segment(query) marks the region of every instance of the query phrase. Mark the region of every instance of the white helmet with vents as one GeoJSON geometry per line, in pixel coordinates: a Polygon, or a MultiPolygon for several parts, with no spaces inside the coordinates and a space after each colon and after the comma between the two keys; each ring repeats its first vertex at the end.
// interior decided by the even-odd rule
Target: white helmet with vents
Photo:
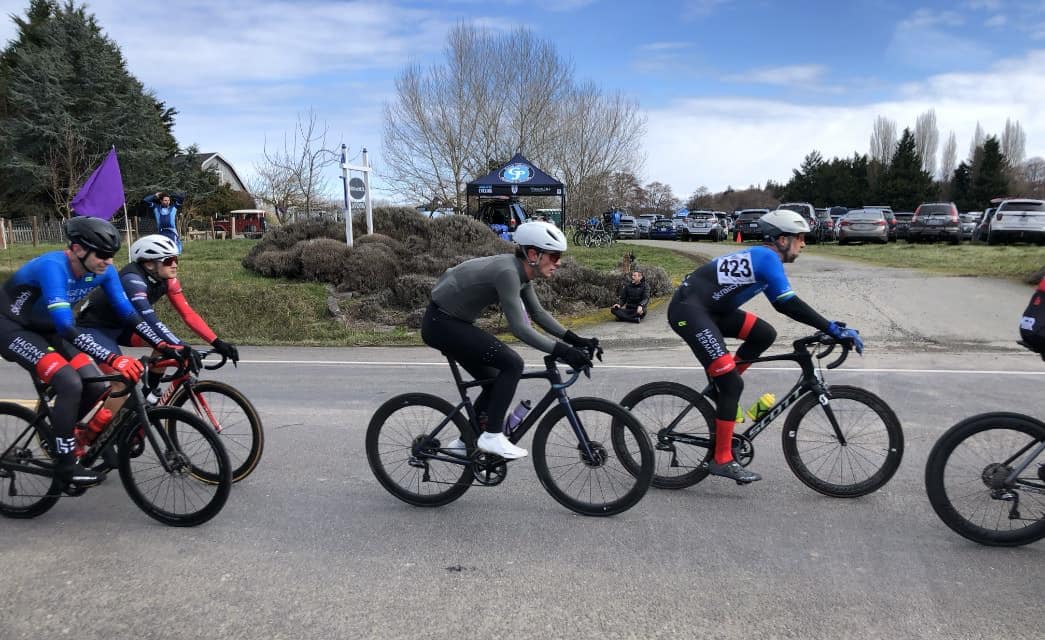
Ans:
{"type": "Polygon", "coordinates": [[[771,238],[810,232],[809,224],[802,215],[794,211],[783,209],[778,209],[763,215],[759,220],[763,233],[766,237],[771,238]]]}
{"type": "Polygon", "coordinates": [[[151,234],[140,238],[131,245],[131,257],[132,261],[136,262],[148,260],[158,260],[179,255],[180,252],[173,240],[166,236],[158,234],[151,234]]]}
{"type": "Polygon", "coordinates": [[[567,241],[561,230],[552,223],[541,221],[531,221],[520,225],[514,232],[513,239],[516,244],[522,247],[533,247],[541,251],[554,251],[563,252],[567,250],[567,241]]]}

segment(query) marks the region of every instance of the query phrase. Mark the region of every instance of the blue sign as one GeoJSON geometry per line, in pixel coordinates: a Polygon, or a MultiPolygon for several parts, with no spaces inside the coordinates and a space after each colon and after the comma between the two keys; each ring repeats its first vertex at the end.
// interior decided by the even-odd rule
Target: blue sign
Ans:
{"type": "Polygon", "coordinates": [[[499,174],[500,179],[506,182],[513,183],[520,183],[528,181],[533,178],[533,172],[530,166],[520,163],[515,163],[507,166],[502,169],[499,174]]]}

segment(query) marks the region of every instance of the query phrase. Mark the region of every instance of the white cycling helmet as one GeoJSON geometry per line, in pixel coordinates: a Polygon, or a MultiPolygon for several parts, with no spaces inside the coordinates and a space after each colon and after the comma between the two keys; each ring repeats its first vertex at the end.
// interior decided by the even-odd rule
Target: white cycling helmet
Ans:
{"type": "Polygon", "coordinates": [[[541,251],[554,251],[563,252],[567,250],[567,242],[563,233],[553,223],[540,221],[532,221],[521,224],[515,231],[513,237],[514,242],[521,247],[533,247],[541,251]]]}
{"type": "Polygon", "coordinates": [[[794,211],[783,209],[778,209],[763,215],[759,220],[765,238],[773,239],[780,236],[792,236],[801,233],[807,233],[811,231],[808,223],[802,215],[794,211]]]}
{"type": "Polygon", "coordinates": [[[166,236],[158,234],[151,234],[140,238],[131,245],[131,257],[132,261],[137,262],[145,260],[158,260],[179,255],[180,252],[173,240],[166,236]]]}

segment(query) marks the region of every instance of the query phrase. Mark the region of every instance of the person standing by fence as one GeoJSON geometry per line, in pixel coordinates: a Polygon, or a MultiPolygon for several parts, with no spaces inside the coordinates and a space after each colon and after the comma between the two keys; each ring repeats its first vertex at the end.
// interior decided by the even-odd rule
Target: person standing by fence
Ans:
{"type": "Polygon", "coordinates": [[[180,252],[182,246],[176,226],[176,219],[179,207],[183,201],[183,197],[173,196],[165,192],[158,192],[144,197],[144,202],[151,208],[156,220],[158,233],[168,237],[175,242],[180,252]]]}

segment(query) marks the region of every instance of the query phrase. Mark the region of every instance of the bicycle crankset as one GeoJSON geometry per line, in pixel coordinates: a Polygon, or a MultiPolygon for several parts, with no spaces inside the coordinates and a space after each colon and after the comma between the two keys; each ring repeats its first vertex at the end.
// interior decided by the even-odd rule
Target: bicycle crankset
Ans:
{"type": "Polygon", "coordinates": [[[753,442],[748,438],[740,434],[734,434],[732,438],[732,452],[735,461],[743,467],[747,467],[753,461],[755,452],[753,442]]]}
{"type": "Polygon", "coordinates": [[[506,478],[507,472],[507,464],[505,460],[498,456],[479,451],[476,454],[472,464],[472,472],[475,479],[479,484],[486,486],[495,486],[499,484],[506,478]]]}

